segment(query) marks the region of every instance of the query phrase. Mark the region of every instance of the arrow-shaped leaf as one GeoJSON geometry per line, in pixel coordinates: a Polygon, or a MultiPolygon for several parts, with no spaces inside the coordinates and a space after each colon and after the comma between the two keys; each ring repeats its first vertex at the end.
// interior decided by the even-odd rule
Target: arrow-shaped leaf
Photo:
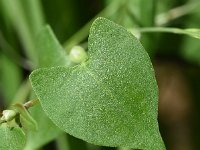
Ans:
{"type": "Polygon", "coordinates": [[[72,135],[94,144],[108,146],[122,146],[134,148],[145,149],[160,150],[165,149],[159,132],[157,120],[158,94],[157,86],[152,65],[148,55],[138,40],[124,28],[104,18],[98,18],[93,24],[90,31],[89,42],[88,60],[77,66],[69,68],[67,67],[58,67],[46,69],[40,69],[33,72],[30,77],[33,87],[39,99],[44,110],[53,122],[63,130],[72,135]]]}

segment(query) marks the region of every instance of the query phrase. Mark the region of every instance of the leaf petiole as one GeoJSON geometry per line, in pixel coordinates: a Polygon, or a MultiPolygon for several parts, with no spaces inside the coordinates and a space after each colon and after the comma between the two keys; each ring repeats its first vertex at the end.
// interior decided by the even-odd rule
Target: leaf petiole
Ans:
{"type": "MultiPolygon", "coordinates": [[[[22,110],[21,112],[22,109],[17,109],[17,111],[15,110],[4,110],[0,119],[0,124],[2,124],[2,123],[10,121],[16,118],[19,113],[21,114],[22,110]],[[16,113],[13,113],[14,112],[16,113]]],[[[14,109],[22,107],[26,110],[23,111],[30,109],[29,108],[34,106],[35,105],[39,103],[39,100],[38,99],[34,99],[34,100],[29,101],[22,105],[23,104],[17,104],[13,105],[14,109]],[[21,106],[19,107],[16,106],[21,106]]]]}
{"type": "Polygon", "coordinates": [[[23,106],[27,109],[28,109],[33,106],[39,103],[39,100],[38,99],[34,99],[34,100],[29,101],[24,104],[23,106]]]}

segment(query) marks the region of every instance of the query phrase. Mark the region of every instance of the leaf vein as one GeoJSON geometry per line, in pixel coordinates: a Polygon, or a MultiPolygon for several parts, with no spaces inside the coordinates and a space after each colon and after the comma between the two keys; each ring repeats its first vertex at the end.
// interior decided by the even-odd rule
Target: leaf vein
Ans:
{"type": "Polygon", "coordinates": [[[108,87],[104,84],[100,82],[97,78],[98,78],[96,74],[89,69],[86,65],[83,65],[86,70],[86,71],[95,81],[107,94],[111,96],[111,98],[117,101],[117,99],[110,89],[108,88],[110,87],[108,87]]]}

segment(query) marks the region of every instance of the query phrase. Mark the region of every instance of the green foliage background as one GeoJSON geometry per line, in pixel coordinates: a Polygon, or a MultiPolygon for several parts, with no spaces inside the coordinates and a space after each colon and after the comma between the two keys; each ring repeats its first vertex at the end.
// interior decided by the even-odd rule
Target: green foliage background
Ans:
{"type": "MultiPolygon", "coordinates": [[[[60,0],[56,1],[50,0],[0,0],[0,95],[0,110],[4,110],[12,104],[19,102],[23,103],[27,100],[33,99],[35,96],[28,80],[28,75],[36,68],[60,65],[66,61],[57,62],[52,64],[47,57],[54,54],[58,57],[63,57],[62,51],[61,54],[54,53],[54,49],[64,50],[68,53],[74,45],[80,45],[87,49],[87,39],[90,26],[93,20],[98,16],[106,17],[123,26],[129,29],[136,29],[146,27],[153,27],[157,26],[162,27],[191,28],[200,28],[200,4],[199,0],[103,0],[60,0]],[[45,46],[43,51],[41,46],[43,41],[55,44],[49,45],[49,50],[45,46]],[[48,27],[43,27],[48,23],[52,30],[48,27]],[[60,42],[63,47],[58,44],[60,42]]],[[[189,84],[188,88],[191,93],[191,97],[192,113],[191,118],[192,138],[191,138],[193,149],[200,149],[199,139],[200,135],[199,99],[200,81],[199,77],[200,75],[199,67],[200,59],[200,44],[199,39],[195,39],[188,36],[175,34],[152,32],[154,33],[145,33],[140,34],[140,40],[150,56],[153,62],[162,61],[174,62],[182,68],[184,76],[186,77],[189,84]]],[[[92,145],[68,135],[59,130],[48,118],[39,105],[30,109],[32,116],[38,123],[39,131],[37,135],[35,132],[28,132],[28,137],[25,150],[42,149],[50,149],[53,147],[59,150],[80,150],[92,150],[115,149],[111,148],[96,146],[92,145]]],[[[170,148],[170,143],[168,137],[167,130],[165,126],[161,124],[160,128],[163,135],[166,146],[170,148]]]]}

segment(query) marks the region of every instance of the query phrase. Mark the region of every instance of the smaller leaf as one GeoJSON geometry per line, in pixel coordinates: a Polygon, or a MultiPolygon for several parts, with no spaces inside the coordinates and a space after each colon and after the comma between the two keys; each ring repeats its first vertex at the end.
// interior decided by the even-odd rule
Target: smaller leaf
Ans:
{"type": "MultiPolygon", "coordinates": [[[[39,57],[38,59],[39,61],[38,66],[39,68],[46,67],[65,66],[68,62],[67,61],[67,57],[62,47],[55,36],[53,32],[49,26],[45,26],[38,34],[35,40],[36,40],[37,46],[37,52],[39,57]]],[[[37,105],[29,109],[29,111],[32,117],[36,120],[38,124],[38,128],[37,132],[29,131],[27,133],[27,138],[26,145],[24,150],[37,149],[50,142],[59,136],[62,132],[59,128],[52,123],[52,122],[46,115],[43,111],[40,105],[37,105]]],[[[30,99],[35,98],[34,96],[30,99]]]]}
{"type": "Polygon", "coordinates": [[[0,138],[1,136],[0,145],[0,150],[22,150],[24,148],[25,144],[25,135],[21,128],[15,127],[10,127],[5,123],[4,123],[0,125],[0,138]]]}
{"type": "MultiPolygon", "coordinates": [[[[16,93],[20,85],[22,78],[22,72],[18,65],[12,59],[7,57],[3,55],[1,57],[0,55],[1,65],[1,87],[4,87],[0,90],[2,90],[2,93],[5,99],[4,100],[5,106],[7,107],[11,104],[13,97],[16,93]]],[[[14,57],[15,58],[16,58],[15,54],[14,57]]],[[[6,49],[5,51],[7,51],[6,49]]]]}
{"type": "Polygon", "coordinates": [[[38,124],[38,128],[37,132],[31,131],[29,130],[26,135],[27,137],[26,145],[24,150],[37,149],[38,149],[44,145],[52,141],[60,135],[62,134],[62,131],[56,126],[52,123],[52,122],[46,115],[43,111],[40,104],[39,104],[32,107],[29,109],[30,113],[35,120],[36,120],[38,124]]]}
{"type": "Polygon", "coordinates": [[[38,66],[41,67],[46,67],[61,66],[65,66],[67,63],[66,55],[62,47],[56,38],[53,32],[50,27],[50,26],[47,25],[42,29],[36,37],[37,45],[36,44],[38,56],[38,66]]]}
{"type": "Polygon", "coordinates": [[[33,130],[33,131],[37,130],[38,126],[37,128],[37,124],[36,122],[29,113],[26,109],[22,104],[16,104],[13,106],[14,110],[15,108],[18,113],[19,111],[20,117],[20,122],[22,126],[23,127],[28,130],[33,130]]]}

